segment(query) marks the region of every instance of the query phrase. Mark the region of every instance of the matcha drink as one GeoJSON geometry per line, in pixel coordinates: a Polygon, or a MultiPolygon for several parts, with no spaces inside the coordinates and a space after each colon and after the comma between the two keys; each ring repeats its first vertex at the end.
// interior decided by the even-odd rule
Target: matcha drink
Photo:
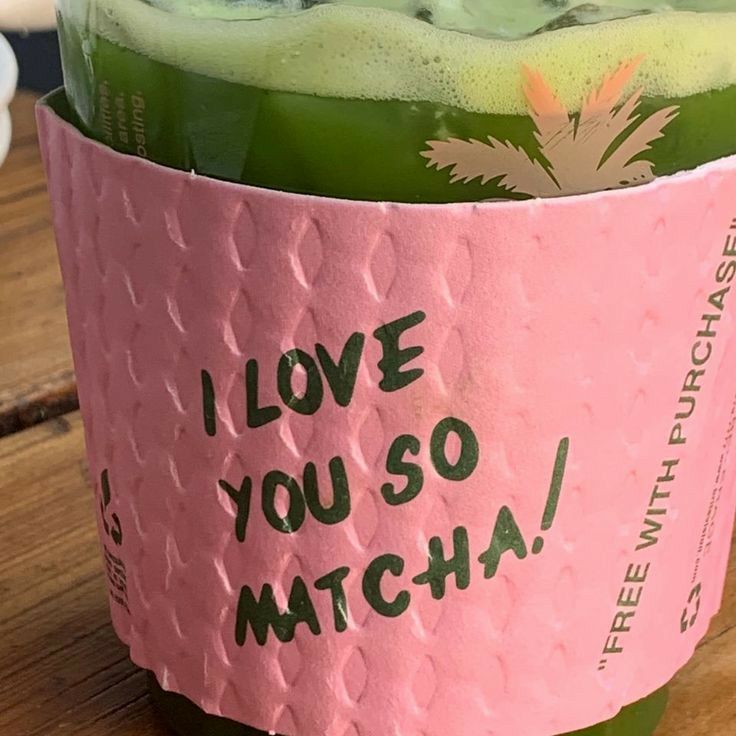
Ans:
{"type": "Polygon", "coordinates": [[[730,41],[736,26],[736,2],[714,0],[665,3],[653,0],[618,0],[616,7],[551,0],[529,0],[487,3],[482,0],[370,0],[330,3],[301,0],[234,2],[223,0],[61,0],[59,7],[67,92],[82,130],[118,149],[178,168],[270,188],[356,199],[431,202],[550,196],[624,186],[690,168],[736,151],[736,68],[730,41]]]}
{"type": "MultiPolygon", "coordinates": [[[[638,185],[736,152],[736,58],[730,42],[736,28],[736,1],[712,0],[667,3],[644,0],[579,5],[563,0],[426,0],[343,0],[335,3],[310,0],[59,0],[59,21],[70,115],[83,132],[119,150],[183,170],[273,189],[356,199],[428,203],[558,196],[638,185]]],[[[182,736],[239,736],[256,732],[246,726],[208,716],[180,695],[165,693],[151,677],[154,696],[166,718],[182,736]]],[[[611,721],[576,732],[576,736],[651,736],[661,715],[667,695],[661,691],[627,708],[611,721]]]]}

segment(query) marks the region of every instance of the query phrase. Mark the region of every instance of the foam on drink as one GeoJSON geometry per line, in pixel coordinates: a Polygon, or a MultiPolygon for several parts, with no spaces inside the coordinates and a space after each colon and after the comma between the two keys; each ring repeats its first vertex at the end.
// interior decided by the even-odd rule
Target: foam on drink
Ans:
{"type": "MultiPolygon", "coordinates": [[[[312,94],[325,97],[436,102],[476,112],[519,114],[526,110],[519,81],[522,64],[541,70],[566,107],[577,110],[594,80],[600,79],[624,60],[647,52],[635,82],[649,96],[678,98],[729,86],[736,82],[736,60],[731,41],[736,34],[736,13],[669,10],[598,23],[579,25],[515,39],[478,36],[442,28],[395,10],[346,4],[318,5],[297,13],[292,0],[274,7],[260,3],[238,4],[228,7],[222,3],[161,1],[168,10],[137,0],[96,0],[93,8],[86,2],[61,0],[63,16],[110,41],[182,69],[265,89],[312,94]],[[232,22],[235,16],[255,18],[250,21],[232,22]]],[[[645,11],[662,4],[637,0],[636,7],[645,11]]],[[[439,1],[433,7],[450,15],[449,3],[439,1]]],[[[410,2],[383,2],[388,6],[410,6],[410,2]]],[[[493,32],[492,19],[488,19],[484,32],[493,32]]],[[[539,13],[533,20],[544,20],[550,13],[539,13]]]]}

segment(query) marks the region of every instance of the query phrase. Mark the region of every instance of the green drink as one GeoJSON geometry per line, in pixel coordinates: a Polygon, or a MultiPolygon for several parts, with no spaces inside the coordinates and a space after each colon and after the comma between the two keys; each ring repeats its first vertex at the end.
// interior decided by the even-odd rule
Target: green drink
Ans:
{"type": "MultiPolygon", "coordinates": [[[[60,0],[59,21],[70,115],[83,132],[119,150],[172,167],[262,187],[345,198],[425,203],[556,196],[638,185],[736,152],[736,65],[730,39],[736,28],[736,2],[674,2],[669,6],[646,0],[620,0],[615,6],[587,4],[571,8],[564,0],[510,0],[505,3],[395,0],[325,3],[144,0],[60,0]]],[[[164,692],[151,677],[155,700],[169,723],[183,736],[243,736],[258,733],[247,726],[207,715],[183,697],[164,692]]],[[[666,695],[662,690],[625,709],[613,720],[576,732],[575,736],[651,736],[664,709],[666,695]]]]}
{"type": "MultiPolygon", "coordinates": [[[[382,0],[321,5],[291,13],[289,3],[173,2],[146,3],[141,0],[61,0],[60,19],[67,93],[83,130],[118,149],[174,167],[265,187],[357,199],[432,202],[549,196],[621,186],[684,170],[736,151],[736,89],[730,38],[736,27],[736,13],[646,12],[663,4],[644,0],[618,0],[624,9],[599,9],[589,4],[565,12],[565,2],[538,0],[489,4],[501,9],[483,10],[488,3],[442,3],[426,8],[411,0],[382,0]],[[627,61],[615,107],[642,91],[636,109],[614,124],[623,130],[585,150],[585,128],[575,131],[582,104],[627,61]],[[463,181],[453,183],[451,163],[441,170],[426,157],[429,141],[489,142],[489,135],[499,144],[487,170],[464,172],[463,181]],[[573,172],[554,161],[556,141],[543,146],[530,110],[548,92],[559,101],[571,150],[557,150],[573,172]],[[628,136],[622,152],[650,165],[619,166],[609,149],[628,136]],[[524,92],[524,66],[537,74],[531,101],[524,92]],[[616,163],[605,176],[597,175],[608,155],[616,163]],[[576,150],[591,160],[576,172],[576,150]],[[506,160],[511,147],[527,153],[506,160]]],[[[674,3],[678,8],[705,7],[723,11],[736,3],[691,1],[674,3]]]]}

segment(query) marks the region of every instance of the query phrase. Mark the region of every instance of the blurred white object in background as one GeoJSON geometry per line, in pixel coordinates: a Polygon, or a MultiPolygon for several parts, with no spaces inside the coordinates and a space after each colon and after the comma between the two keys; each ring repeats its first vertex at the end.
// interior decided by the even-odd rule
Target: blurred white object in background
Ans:
{"type": "Polygon", "coordinates": [[[55,24],[55,17],[54,0],[0,0],[0,29],[8,31],[31,31],[54,28],[55,24]]]}
{"type": "Polygon", "coordinates": [[[11,136],[11,121],[8,106],[13,97],[17,83],[18,69],[15,57],[10,46],[4,37],[0,34],[0,165],[4,161],[9,148],[11,136]]]}

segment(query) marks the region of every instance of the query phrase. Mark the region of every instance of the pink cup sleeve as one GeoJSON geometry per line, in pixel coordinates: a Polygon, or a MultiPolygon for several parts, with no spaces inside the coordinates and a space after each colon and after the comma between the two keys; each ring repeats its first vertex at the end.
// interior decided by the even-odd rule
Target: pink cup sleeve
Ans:
{"type": "Polygon", "coordinates": [[[665,684],[689,658],[720,604],[734,511],[733,435],[736,397],[736,223],[736,158],[725,159],[639,188],[551,200],[440,205],[353,202],[289,194],[216,181],[121,155],[88,140],[41,105],[39,118],[50,189],[115,628],[137,664],[155,672],[162,684],[214,713],[288,736],[384,736],[388,734],[550,736],[601,721],[665,684]]]}

